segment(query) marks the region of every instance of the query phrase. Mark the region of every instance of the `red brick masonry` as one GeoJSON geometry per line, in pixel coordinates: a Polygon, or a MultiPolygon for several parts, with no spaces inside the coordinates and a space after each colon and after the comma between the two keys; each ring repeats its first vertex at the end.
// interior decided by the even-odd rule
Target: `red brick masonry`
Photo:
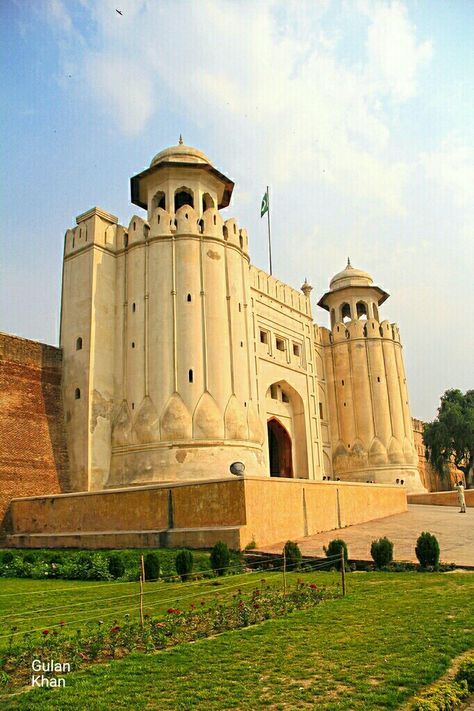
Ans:
{"type": "Polygon", "coordinates": [[[68,463],[61,398],[61,352],[59,348],[5,334],[0,333],[0,527],[11,498],[68,491],[68,463]]]}

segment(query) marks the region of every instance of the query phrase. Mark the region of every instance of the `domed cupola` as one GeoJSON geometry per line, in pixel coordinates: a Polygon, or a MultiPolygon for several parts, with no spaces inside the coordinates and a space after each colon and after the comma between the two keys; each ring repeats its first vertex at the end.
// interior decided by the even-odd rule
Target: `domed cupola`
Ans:
{"type": "Polygon", "coordinates": [[[332,278],[330,282],[330,290],[333,291],[350,286],[371,286],[373,283],[373,278],[366,272],[355,268],[351,265],[349,257],[346,267],[332,278]]]}
{"type": "Polygon", "coordinates": [[[345,322],[357,319],[367,319],[371,318],[379,320],[378,308],[390,295],[379,287],[374,285],[371,275],[364,271],[353,267],[349,258],[346,267],[331,279],[329,289],[321,298],[317,304],[331,313],[331,327],[338,322],[345,322]]]}
{"type": "Polygon", "coordinates": [[[229,205],[234,186],[233,182],[214,167],[209,159],[202,151],[184,144],[181,135],[178,144],[161,151],[153,157],[149,168],[131,178],[131,202],[148,210],[148,220],[151,221],[157,209],[165,210],[171,217],[184,205],[192,206],[199,220],[208,208],[221,209],[229,205]]]}

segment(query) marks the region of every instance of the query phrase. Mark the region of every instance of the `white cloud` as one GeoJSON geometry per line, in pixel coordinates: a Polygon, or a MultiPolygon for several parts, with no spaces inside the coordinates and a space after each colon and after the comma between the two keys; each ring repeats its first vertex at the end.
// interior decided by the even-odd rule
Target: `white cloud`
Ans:
{"type": "Polygon", "coordinates": [[[371,74],[377,83],[380,90],[391,95],[394,100],[403,102],[416,95],[417,81],[417,75],[421,67],[431,59],[432,53],[432,45],[429,40],[418,44],[415,28],[409,19],[407,9],[401,2],[395,0],[390,3],[376,1],[367,11],[372,20],[368,31],[367,46],[371,74]]]}
{"type": "Polygon", "coordinates": [[[473,212],[474,200],[474,148],[459,136],[453,134],[444,139],[440,147],[429,153],[423,153],[419,158],[428,178],[450,193],[455,204],[462,208],[470,208],[473,212]]]}
{"type": "MultiPolygon", "coordinates": [[[[255,182],[271,174],[273,182],[283,184],[313,176],[315,164],[320,167],[318,179],[344,194],[369,201],[392,214],[404,215],[404,193],[409,166],[387,155],[392,129],[382,107],[387,85],[395,96],[406,98],[413,93],[417,68],[429,51],[425,45],[417,45],[414,28],[409,24],[404,6],[397,2],[387,7],[376,5],[368,32],[370,62],[379,67],[378,85],[365,64],[345,65],[337,55],[337,42],[321,24],[330,3],[244,3],[204,0],[198,3],[126,2],[120,4],[124,16],[118,16],[113,2],[90,3],[91,24],[97,28],[93,53],[75,36],[70,42],[68,62],[72,54],[85,79],[83,85],[125,134],[138,135],[157,112],[184,111],[199,125],[207,125],[225,160],[233,150],[253,165],[255,182]],[[384,39],[390,29],[390,42],[384,39]],[[394,51],[395,44],[403,56],[394,51]]],[[[56,14],[61,17],[60,0],[51,0],[56,14]]]]}
{"type": "Polygon", "coordinates": [[[68,12],[61,0],[47,0],[46,7],[46,11],[49,22],[57,29],[65,33],[69,33],[72,28],[72,22],[68,12]]]}
{"type": "Polygon", "coordinates": [[[135,135],[141,133],[156,107],[152,82],[140,65],[126,58],[91,54],[87,57],[84,67],[85,80],[93,89],[102,109],[114,122],[118,119],[123,132],[129,135],[135,135]]]}

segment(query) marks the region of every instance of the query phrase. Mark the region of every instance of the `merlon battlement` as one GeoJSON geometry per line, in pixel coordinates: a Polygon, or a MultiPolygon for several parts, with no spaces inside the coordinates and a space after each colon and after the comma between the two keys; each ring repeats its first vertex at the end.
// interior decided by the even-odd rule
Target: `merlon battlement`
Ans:
{"type": "Polygon", "coordinates": [[[251,265],[250,270],[250,281],[251,287],[265,294],[279,302],[306,315],[311,316],[311,307],[310,300],[299,291],[282,282],[266,272],[251,265]]]}

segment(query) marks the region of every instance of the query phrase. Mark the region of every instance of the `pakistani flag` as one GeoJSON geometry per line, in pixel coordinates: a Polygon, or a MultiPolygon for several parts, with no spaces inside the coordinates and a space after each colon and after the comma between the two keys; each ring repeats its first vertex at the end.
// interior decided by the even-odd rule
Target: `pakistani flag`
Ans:
{"type": "Polygon", "coordinates": [[[263,217],[265,213],[269,212],[269,201],[268,188],[262,199],[261,208],[261,217],[263,217]]]}

